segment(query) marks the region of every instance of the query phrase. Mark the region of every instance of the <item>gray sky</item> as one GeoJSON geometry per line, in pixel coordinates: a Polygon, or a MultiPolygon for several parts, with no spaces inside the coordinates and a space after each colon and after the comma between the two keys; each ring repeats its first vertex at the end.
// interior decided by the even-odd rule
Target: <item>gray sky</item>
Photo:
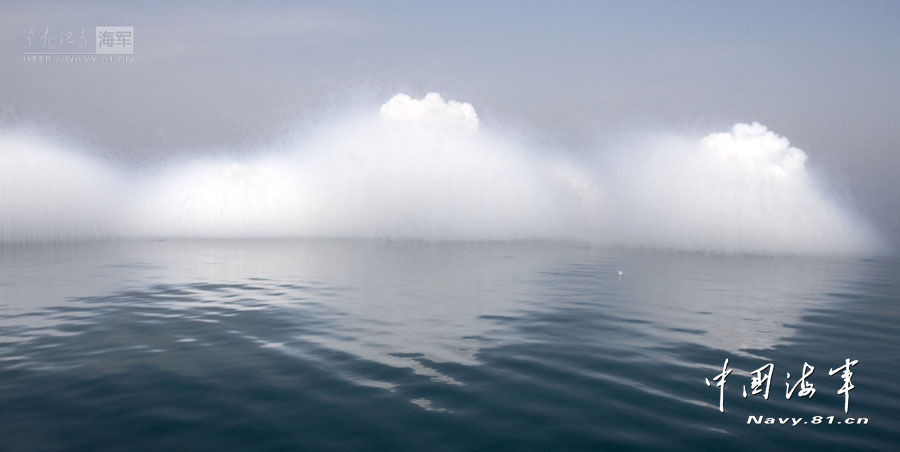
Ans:
{"type": "Polygon", "coordinates": [[[0,61],[0,120],[2,124],[33,123],[67,134],[123,162],[163,159],[174,153],[206,148],[242,149],[277,135],[298,121],[359,103],[379,104],[397,91],[419,96],[430,90],[475,105],[484,121],[502,124],[572,151],[588,149],[617,134],[645,130],[725,131],[733,122],[762,122],[810,154],[810,164],[829,173],[835,186],[851,191],[863,211],[887,233],[900,236],[900,16],[899,2],[723,2],[303,2],[149,2],[131,7],[119,2],[21,2],[0,5],[3,57],[0,61]],[[135,26],[135,62],[130,64],[36,64],[23,62],[24,29],[31,25],[69,31],[101,25],[135,26]]]}

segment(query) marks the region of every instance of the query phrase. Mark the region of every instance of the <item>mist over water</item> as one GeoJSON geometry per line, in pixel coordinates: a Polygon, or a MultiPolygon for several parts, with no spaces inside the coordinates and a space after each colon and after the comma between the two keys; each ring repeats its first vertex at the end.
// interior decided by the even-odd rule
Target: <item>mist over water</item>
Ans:
{"type": "Polygon", "coordinates": [[[825,191],[808,167],[807,154],[759,123],[735,125],[731,130],[702,137],[648,134],[625,148],[579,159],[540,148],[482,125],[473,106],[431,93],[418,100],[399,93],[375,111],[345,115],[301,136],[250,157],[223,156],[177,161],[141,173],[115,168],[74,147],[52,142],[48,137],[18,130],[0,132],[0,240],[4,243],[91,239],[108,237],[175,238],[338,237],[425,240],[581,240],[630,246],[724,253],[865,253],[877,249],[877,241],[867,224],[825,191]]]}

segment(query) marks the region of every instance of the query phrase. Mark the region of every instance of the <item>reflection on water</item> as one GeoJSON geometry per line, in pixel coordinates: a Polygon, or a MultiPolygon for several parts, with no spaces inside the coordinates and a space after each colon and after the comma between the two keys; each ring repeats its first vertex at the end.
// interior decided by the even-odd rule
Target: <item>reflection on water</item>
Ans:
{"type": "MultiPolygon", "coordinates": [[[[726,257],[616,250],[558,243],[427,244],[350,241],[163,241],[2,248],[0,268],[0,431],[14,450],[69,446],[134,448],[136,437],[150,450],[178,444],[189,449],[383,448],[419,450],[449,448],[572,449],[623,446],[664,447],[746,447],[769,444],[805,446],[823,442],[881,447],[897,439],[898,390],[876,383],[900,370],[891,358],[898,339],[898,267],[895,262],[839,259],[726,257]],[[859,360],[853,406],[873,424],[854,429],[754,430],[745,424],[747,415],[838,415],[843,407],[826,372],[850,354],[859,360]],[[777,379],[786,371],[798,372],[805,360],[820,366],[820,394],[810,401],[741,399],[740,390],[750,370],[775,361],[777,379]],[[725,415],[718,412],[718,394],[702,383],[719,371],[726,356],[735,368],[725,415]]],[[[772,384],[777,396],[784,379],[772,384]]]]}

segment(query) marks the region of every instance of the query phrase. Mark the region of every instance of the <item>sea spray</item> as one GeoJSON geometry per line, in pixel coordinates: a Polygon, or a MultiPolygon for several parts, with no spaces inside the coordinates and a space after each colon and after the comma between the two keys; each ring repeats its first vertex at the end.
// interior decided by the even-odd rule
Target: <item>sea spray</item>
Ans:
{"type": "Polygon", "coordinates": [[[113,236],[122,231],[118,224],[122,219],[116,209],[123,203],[120,197],[124,186],[117,173],[105,163],[74,148],[71,144],[51,141],[31,131],[0,131],[0,243],[57,241],[95,239],[113,236]]]}
{"type": "Polygon", "coordinates": [[[873,250],[877,242],[867,226],[827,194],[807,167],[807,154],[759,123],[735,125],[731,131],[699,137],[649,135],[628,147],[603,153],[601,158],[574,158],[541,149],[492,130],[480,122],[474,106],[429,93],[420,100],[399,93],[378,109],[340,117],[295,140],[246,156],[197,157],[170,163],[139,175],[116,170],[84,153],[32,133],[4,132],[0,137],[0,239],[3,243],[86,239],[107,237],[204,238],[314,237],[383,238],[406,240],[578,240],[634,246],[723,253],[859,253],[873,250]]]}
{"type": "Polygon", "coordinates": [[[573,216],[582,197],[553,176],[555,159],[479,128],[477,115],[472,105],[445,100],[433,92],[420,100],[401,95],[393,97],[375,114],[349,116],[324,127],[312,136],[284,149],[273,150],[248,160],[218,158],[198,161],[165,170],[146,182],[131,231],[141,236],[174,237],[281,237],[286,236],[378,238],[426,240],[486,240],[576,238],[580,222],[573,216]]]}
{"type": "Polygon", "coordinates": [[[707,252],[740,253],[848,253],[873,251],[876,240],[873,233],[823,190],[807,167],[807,154],[759,123],[734,125],[730,132],[710,134],[698,140],[674,135],[648,135],[609,160],[603,178],[610,202],[605,235],[609,240],[627,245],[707,252]]]}

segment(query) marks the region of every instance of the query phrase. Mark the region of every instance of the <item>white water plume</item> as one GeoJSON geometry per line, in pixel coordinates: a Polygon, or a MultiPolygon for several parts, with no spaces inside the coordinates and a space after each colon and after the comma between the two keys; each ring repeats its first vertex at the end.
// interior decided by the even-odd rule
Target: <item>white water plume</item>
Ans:
{"type": "Polygon", "coordinates": [[[118,195],[123,186],[115,172],[105,164],[63,144],[54,142],[24,131],[12,132],[0,130],[0,243],[72,240],[108,237],[120,231],[114,224],[118,221],[116,209],[121,205],[118,195]]]}
{"type": "Polygon", "coordinates": [[[609,162],[613,171],[604,172],[610,200],[606,234],[611,240],[630,245],[696,251],[770,253],[849,253],[873,251],[875,239],[867,226],[840,207],[840,203],[826,193],[806,166],[807,154],[759,123],[735,125],[730,132],[710,134],[698,141],[671,135],[646,138],[609,162]]]}
{"type": "Polygon", "coordinates": [[[103,163],[26,133],[0,134],[0,240],[7,243],[115,237],[331,237],[451,240],[576,239],[633,246],[730,253],[855,253],[871,251],[876,243],[866,225],[829,196],[807,169],[807,154],[759,124],[738,124],[729,132],[712,134],[699,140],[681,136],[647,138],[594,164],[539,149],[493,131],[481,124],[473,106],[431,93],[419,100],[399,93],[373,113],[341,117],[288,144],[244,158],[210,157],[171,163],[141,176],[111,169],[103,163]]]}

